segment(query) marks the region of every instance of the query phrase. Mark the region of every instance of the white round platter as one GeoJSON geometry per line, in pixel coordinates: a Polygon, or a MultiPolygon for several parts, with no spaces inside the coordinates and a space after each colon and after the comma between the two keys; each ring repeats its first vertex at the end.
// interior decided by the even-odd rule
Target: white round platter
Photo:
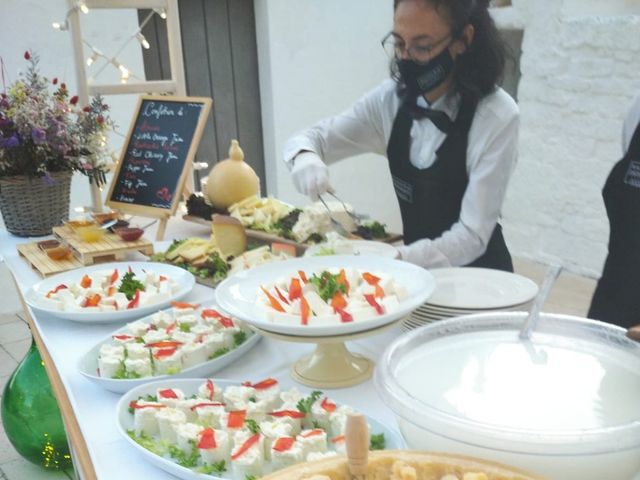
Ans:
{"type": "Polygon", "coordinates": [[[332,255],[364,255],[379,256],[394,259],[398,258],[399,252],[397,248],[387,243],[367,240],[351,240],[345,239],[335,243],[330,242],[317,244],[310,246],[305,252],[304,257],[310,257],[332,255]],[[327,251],[335,253],[322,253],[327,251]]]}
{"type": "Polygon", "coordinates": [[[300,336],[321,336],[342,335],[372,329],[392,322],[404,317],[426,301],[435,287],[433,276],[425,269],[403,261],[373,256],[336,255],[330,256],[291,259],[264,265],[248,270],[239,272],[224,280],[215,290],[216,303],[229,315],[240,319],[261,329],[277,333],[300,336]],[[286,277],[300,270],[304,271],[310,276],[312,272],[318,272],[322,270],[352,268],[372,272],[383,272],[390,276],[407,290],[408,295],[394,312],[355,322],[318,325],[304,325],[280,324],[270,319],[266,308],[256,304],[256,297],[261,286],[273,283],[276,279],[286,277]]]}
{"type": "MultiPolygon", "coordinates": [[[[134,429],[133,417],[128,410],[130,402],[147,395],[155,395],[158,388],[179,388],[188,396],[196,393],[199,386],[204,382],[205,378],[195,379],[165,379],[142,385],[131,390],[122,396],[116,407],[116,421],[119,432],[130,445],[148,462],[181,479],[188,480],[234,479],[231,469],[220,475],[213,474],[209,475],[198,473],[188,468],[179,465],[172,460],[155,454],[141,446],[128,435],[126,431],[134,429]]],[[[366,416],[370,429],[370,434],[377,434],[384,433],[386,444],[386,449],[390,450],[406,448],[402,438],[395,432],[382,423],[371,417],[366,416]]],[[[215,385],[222,387],[240,384],[242,382],[219,379],[212,379],[215,385]]],[[[303,394],[309,395],[311,390],[300,389],[303,394]]]]}
{"type": "Polygon", "coordinates": [[[188,294],[193,288],[195,284],[195,279],[193,275],[184,269],[175,266],[157,263],[141,262],[124,262],[120,263],[107,263],[89,266],[62,273],[45,279],[32,286],[26,293],[25,298],[28,305],[35,310],[66,320],[89,323],[114,323],[127,321],[147,315],[164,308],[170,305],[172,301],[178,300],[188,294]],[[177,283],[177,290],[164,301],[131,309],[114,311],[99,311],[93,312],[56,310],[47,305],[41,305],[41,299],[51,290],[60,284],[75,283],[79,282],[85,274],[90,274],[97,271],[118,269],[122,276],[130,268],[138,277],[144,274],[143,270],[152,271],[164,276],[177,283]]]}
{"type": "MultiPolygon", "coordinates": [[[[182,378],[204,377],[210,375],[241,358],[245,353],[256,345],[262,337],[252,331],[248,331],[246,340],[241,344],[227,353],[203,363],[184,369],[177,374],[149,376],[136,379],[118,379],[102,377],[97,374],[98,366],[98,354],[101,346],[106,343],[110,343],[113,336],[127,332],[126,327],[122,327],[109,335],[95,345],[81,357],[78,363],[78,368],[81,374],[107,390],[117,393],[124,393],[135,387],[158,380],[182,378]]],[[[207,305],[202,308],[217,308],[217,305],[207,305]]],[[[144,322],[150,322],[150,316],[140,320],[144,322]]]]}
{"type": "Polygon", "coordinates": [[[534,298],[538,291],[538,287],[535,282],[523,276],[508,272],[491,269],[463,267],[465,268],[458,268],[434,269],[430,270],[436,281],[436,288],[428,301],[429,305],[456,310],[465,309],[469,310],[505,308],[521,304],[529,301],[534,298]]]}

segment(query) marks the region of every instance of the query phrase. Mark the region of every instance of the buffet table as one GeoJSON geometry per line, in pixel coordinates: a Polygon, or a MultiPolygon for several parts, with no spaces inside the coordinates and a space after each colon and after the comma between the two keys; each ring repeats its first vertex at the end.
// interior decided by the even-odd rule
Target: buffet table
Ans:
{"type": "MultiPolygon", "coordinates": [[[[61,320],[40,313],[36,314],[29,309],[26,313],[31,317],[35,337],[44,360],[60,405],[74,457],[78,477],[86,480],[109,478],[175,478],[143,460],[120,435],[116,428],[115,409],[120,396],[105,390],[84,377],[78,372],[77,363],[83,354],[120,325],[90,325],[61,320]]],[[[212,375],[216,378],[257,381],[270,376],[277,378],[286,386],[296,385],[289,375],[289,368],[293,361],[313,350],[315,345],[288,343],[264,337],[244,358],[212,375]]],[[[339,402],[344,402],[386,424],[393,429],[397,429],[392,412],[386,408],[375,391],[372,380],[351,388],[332,390],[331,397],[339,402]]],[[[15,237],[0,229],[0,253],[12,273],[21,292],[24,292],[42,278],[17,254],[16,245],[35,240],[15,237]]],[[[375,360],[380,356],[390,341],[402,332],[396,327],[375,336],[349,343],[349,349],[375,360]]],[[[165,238],[184,238],[188,236],[206,236],[211,232],[207,228],[172,218],[165,238]]],[[[198,303],[213,301],[213,290],[199,284],[183,301],[198,303]]],[[[137,254],[131,256],[131,260],[139,260],[143,258],[137,254]]],[[[146,235],[153,239],[154,232],[149,230],[146,235]]]]}

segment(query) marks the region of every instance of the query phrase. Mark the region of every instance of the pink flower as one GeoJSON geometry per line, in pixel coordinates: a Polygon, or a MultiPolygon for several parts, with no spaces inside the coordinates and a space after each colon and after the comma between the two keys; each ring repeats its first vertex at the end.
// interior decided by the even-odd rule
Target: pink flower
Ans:
{"type": "Polygon", "coordinates": [[[96,119],[97,123],[99,124],[103,124],[104,122],[104,117],[102,115],[98,115],[96,119]]]}
{"type": "Polygon", "coordinates": [[[55,85],[58,83],[58,79],[56,76],[54,79],[53,77],[52,84],[55,85]]]}
{"type": "Polygon", "coordinates": [[[60,88],[62,90],[66,90],[66,88],[67,88],[65,83],[63,83],[65,82],[61,83],[60,88]]]}
{"type": "Polygon", "coordinates": [[[25,60],[30,60],[31,56],[29,52],[30,51],[25,51],[24,56],[25,60]]]}
{"type": "Polygon", "coordinates": [[[74,105],[78,103],[79,97],[76,95],[74,95],[70,100],[70,104],[74,105]]]}
{"type": "Polygon", "coordinates": [[[87,113],[91,112],[91,110],[92,110],[90,106],[85,106],[83,109],[83,111],[87,113]]]}

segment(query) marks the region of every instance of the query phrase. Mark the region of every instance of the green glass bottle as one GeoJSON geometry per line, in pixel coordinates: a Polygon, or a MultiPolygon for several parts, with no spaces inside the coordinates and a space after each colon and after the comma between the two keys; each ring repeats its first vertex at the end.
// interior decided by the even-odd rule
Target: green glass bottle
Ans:
{"type": "Polygon", "coordinates": [[[26,356],[18,366],[6,385],[2,396],[1,413],[3,425],[8,438],[19,454],[29,461],[51,470],[67,469],[72,464],[62,418],[44,367],[44,363],[33,340],[26,356]]]}

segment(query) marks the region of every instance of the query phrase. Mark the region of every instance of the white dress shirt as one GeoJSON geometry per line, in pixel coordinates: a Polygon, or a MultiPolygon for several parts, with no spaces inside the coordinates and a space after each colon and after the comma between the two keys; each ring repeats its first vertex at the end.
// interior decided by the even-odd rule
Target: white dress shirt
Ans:
{"type": "MultiPolygon", "coordinates": [[[[462,201],[460,219],[437,239],[422,239],[400,248],[401,258],[424,267],[464,266],[483,254],[499,217],[508,182],[517,158],[517,142],[519,121],[517,104],[499,87],[495,92],[483,98],[478,104],[469,135],[466,164],[469,182],[462,201]]],[[[375,153],[385,156],[394,120],[400,105],[395,82],[389,79],[365,95],[345,112],[322,121],[289,139],[285,146],[285,161],[291,165],[296,154],[303,150],[313,151],[328,163],[364,153],[375,153]]],[[[424,169],[432,165],[436,157],[436,152],[446,137],[428,118],[412,122],[410,162],[417,168],[424,169]]],[[[461,102],[457,94],[448,94],[435,101],[431,108],[445,111],[453,120],[456,116],[461,102]]]]}
{"type": "Polygon", "coordinates": [[[623,133],[623,153],[626,154],[630,146],[631,141],[634,133],[637,127],[640,122],[640,95],[635,100],[630,109],[624,122],[623,133]]]}

